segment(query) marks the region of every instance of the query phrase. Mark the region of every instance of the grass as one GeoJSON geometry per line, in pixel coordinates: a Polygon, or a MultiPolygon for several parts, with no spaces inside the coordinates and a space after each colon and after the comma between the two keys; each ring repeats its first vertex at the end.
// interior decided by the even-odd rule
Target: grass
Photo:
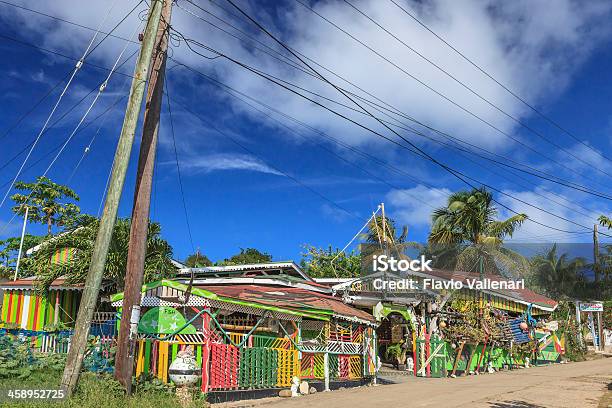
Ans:
{"type": "MultiPolygon", "coordinates": [[[[67,400],[49,404],[49,400],[21,402],[0,402],[0,407],[45,407],[49,406],[55,408],[150,408],[181,408],[180,403],[173,393],[163,390],[148,389],[137,393],[127,398],[119,384],[107,374],[103,376],[91,373],[82,373],[77,389],[73,397],[67,400]]],[[[5,379],[0,379],[0,389],[57,389],[62,373],[58,371],[35,371],[26,379],[20,380],[15,378],[5,379]]],[[[205,401],[194,400],[192,407],[205,407],[205,401]]]]}

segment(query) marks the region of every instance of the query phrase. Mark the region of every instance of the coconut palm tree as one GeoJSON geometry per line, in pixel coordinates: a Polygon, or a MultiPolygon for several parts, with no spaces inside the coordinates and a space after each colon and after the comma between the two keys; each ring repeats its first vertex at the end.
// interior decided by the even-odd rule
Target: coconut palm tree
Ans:
{"type": "MultiPolygon", "coordinates": [[[[56,236],[44,242],[29,260],[28,269],[36,274],[39,289],[45,290],[58,276],[65,276],[69,283],[84,283],[87,274],[99,225],[99,220],[94,218],[87,218],[83,225],[79,226],[68,232],[56,236]],[[54,263],[49,261],[57,251],[70,248],[71,255],[68,261],[61,263],[54,263]]],[[[171,262],[172,248],[166,241],[161,238],[161,226],[157,223],[150,223],[148,229],[144,273],[144,281],[149,282],[173,276],[176,269],[171,262]]],[[[126,269],[131,220],[119,218],[115,225],[104,270],[104,279],[112,281],[116,290],[123,289],[126,269]]]]}
{"type": "Polygon", "coordinates": [[[61,226],[70,223],[80,212],[80,207],[68,201],[78,201],[79,197],[73,190],[66,186],[52,182],[49,178],[41,176],[37,178],[35,183],[26,183],[22,181],[15,183],[15,188],[25,192],[15,194],[10,198],[17,204],[11,210],[19,215],[24,216],[28,207],[28,220],[31,222],[39,222],[47,225],[47,234],[51,236],[52,226],[56,225],[61,226]]]}
{"type": "Polygon", "coordinates": [[[599,224],[609,229],[612,229],[612,219],[604,215],[602,215],[598,218],[599,224]]]}
{"type": "Polygon", "coordinates": [[[524,274],[528,269],[528,264],[524,257],[502,246],[504,239],[513,235],[516,230],[528,217],[524,214],[518,214],[504,220],[496,220],[498,212],[493,202],[492,193],[482,188],[469,191],[460,191],[450,195],[446,206],[435,210],[432,214],[432,228],[428,238],[429,250],[436,258],[438,267],[450,268],[466,271],[479,271],[482,277],[485,271],[503,275],[509,277],[524,274]]]}
{"type": "Polygon", "coordinates": [[[547,253],[533,257],[531,261],[532,270],[531,275],[529,280],[548,295],[554,298],[571,294],[576,294],[581,285],[584,289],[585,280],[583,273],[584,268],[588,266],[587,261],[583,258],[579,257],[570,259],[567,253],[559,255],[556,243],[547,253]]]}

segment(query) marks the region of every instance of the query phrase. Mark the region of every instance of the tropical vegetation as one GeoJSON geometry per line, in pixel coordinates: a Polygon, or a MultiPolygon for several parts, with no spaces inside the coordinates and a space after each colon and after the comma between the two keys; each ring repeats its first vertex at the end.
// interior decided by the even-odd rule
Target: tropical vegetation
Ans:
{"type": "Polygon", "coordinates": [[[460,191],[450,195],[446,206],[436,209],[432,214],[432,227],[428,239],[428,251],[433,259],[436,266],[440,268],[461,270],[471,272],[492,273],[509,277],[524,276],[528,270],[528,262],[524,257],[502,245],[505,238],[511,237],[527,218],[526,214],[518,214],[502,220],[497,220],[498,212],[491,193],[483,188],[467,191],[460,191]]]}
{"type": "Polygon", "coordinates": [[[37,178],[35,182],[31,183],[20,181],[15,183],[15,188],[24,192],[15,194],[11,198],[16,204],[12,209],[13,212],[24,217],[27,210],[28,214],[28,222],[44,223],[47,227],[47,234],[51,235],[53,226],[68,226],[74,224],[75,220],[80,212],[80,208],[72,201],[79,201],[79,197],[74,190],[66,186],[55,183],[48,178],[42,176],[37,178]]]}
{"type": "MultiPolygon", "coordinates": [[[[99,220],[94,218],[72,230],[56,236],[43,242],[39,248],[27,261],[27,268],[38,277],[39,288],[45,290],[58,276],[64,276],[69,283],[84,283],[87,274],[99,225],[99,220]],[[71,255],[70,259],[65,262],[50,262],[51,257],[59,251],[69,248],[71,255]]],[[[144,272],[144,281],[148,282],[174,276],[176,269],[171,262],[172,248],[161,236],[161,227],[159,223],[151,222],[148,228],[144,272]]],[[[123,287],[126,268],[131,220],[124,218],[119,218],[116,222],[114,227],[106,263],[104,269],[104,279],[113,283],[113,287],[120,291],[123,287]]]]}

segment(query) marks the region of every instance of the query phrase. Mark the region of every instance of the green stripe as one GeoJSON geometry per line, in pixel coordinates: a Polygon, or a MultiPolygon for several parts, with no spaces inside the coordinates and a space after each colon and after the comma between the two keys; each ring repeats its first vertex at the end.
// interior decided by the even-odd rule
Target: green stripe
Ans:
{"type": "Polygon", "coordinates": [[[172,344],[172,348],[171,361],[172,363],[175,359],[178,351],[178,344],[174,343],[176,344],[172,344]]]}
{"type": "Polygon", "coordinates": [[[2,321],[6,322],[7,320],[8,309],[9,299],[9,292],[4,290],[3,295],[2,314],[2,321]]]}
{"type": "Polygon", "coordinates": [[[45,320],[45,313],[47,309],[47,305],[48,301],[46,297],[41,297],[40,308],[39,306],[38,322],[38,326],[36,330],[41,329],[45,326],[47,322],[45,320]]]}
{"type": "Polygon", "coordinates": [[[17,313],[18,295],[18,291],[13,291],[12,302],[11,311],[10,322],[15,323],[17,318],[17,313]]]}
{"type": "Polygon", "coordinates": [[[149,340],[145,340],[144,362],[144,374],[148,374],[149,372],[150,361],[151,351],[151,341],[149,340]]]}
{"type": "Polygon", "coordinates": [[[196,360],[199,367],[203,366],[202,365],[202,347],[201,345],[197,345],[196,348],[196,360]]]}
{"type": "Polygon", "coordinates": [[[30,297],[29,314],[27,328],[29,330],[33,330],[34,315],[37,297],[37,295],[33,292],[32,291],[30,297]]]}

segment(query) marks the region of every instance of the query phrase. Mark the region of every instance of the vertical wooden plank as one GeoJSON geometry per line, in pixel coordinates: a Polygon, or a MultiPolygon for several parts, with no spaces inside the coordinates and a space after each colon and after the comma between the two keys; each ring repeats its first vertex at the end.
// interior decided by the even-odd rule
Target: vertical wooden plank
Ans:
{"type": "Polygon", "coordinates": [[[201,351],[201,359],[202,363],[201,368],[202,375],[201,386],[201,391],[204,393],[208,393],[209,387],[209,377],[210,346],[211,342],[210,335],[210,321],[211,319],[209,314],[205,313],[202,315],[203,319],[203,333],[205,333],[206,337],[202,346],[201,351]]]}
{"type": "Polygon", "coordinates": [[[38,325],[38,329],[36,330],[42,330],[46,323],[47,323],[45,319],[46,315],[47,305],[48,302],[46,297],[42,296],[38,299],[39,306],[38,325]]]}
{"type": "Polygon", "coordinates": [[[8,321],[9,311],[9,307],[10,301],[9,303],[10,296],[10,292],[8,291],[4,291],[3,294],[2,313],[1,317],[2,321],[6,322],[8,321]]]}
{"type": "Polygon", "coordinates": [[[41,298],[38,296],[37,295],[35,302],[34,316],[32,328],[34,330],[38,330],[39,320],[39,316],[40,304],[41,298]]]}
{"type": "Polygon", "coordinates": [[[144,360],[143,365],[144,363],[143,371],[145,375],[149,373],[150,368],[151,356],[151,341],[147,339],[145,339],[143,344],[144,348],[144,360]]]}
{"type": "Polygon", "coordinates": [[[36,303],[38,296],[33,291],[30,296],[30,301],[29,314],[27,328],[29,330],[34,330],[34,325],[35,309],[36,303]]]}
{"type": "Polygon", "coordinates": [[[19,325],[21,323],[22,317],[23,300],[24,296],[24,291],[18,291],[17,301],[16,310],[16,320],[13,322],[19,325]]]}
{"type": "Polygon", "coordinates": [[[21,316],[21,320],[20,324],[22,329],[26,329],[28,328],[28,324],[30,312],[30,291],[26,292],[24,290],[23,303],[21,316]]]}
{"type": "Polygon", "coordinates": [[[140,376],[144,369],[144,340],[140,340],[137,342],[138,346],[138,355],[136,367],[136,375],[137,379],[140,376]]]}
{"type": "Polygon", "coordinates": [[[171,360],[170,359],[171,363],[175,359],[178,352],[178,345],[179,344],[175,343],[173,345],[172,343],[171,360]]]}

